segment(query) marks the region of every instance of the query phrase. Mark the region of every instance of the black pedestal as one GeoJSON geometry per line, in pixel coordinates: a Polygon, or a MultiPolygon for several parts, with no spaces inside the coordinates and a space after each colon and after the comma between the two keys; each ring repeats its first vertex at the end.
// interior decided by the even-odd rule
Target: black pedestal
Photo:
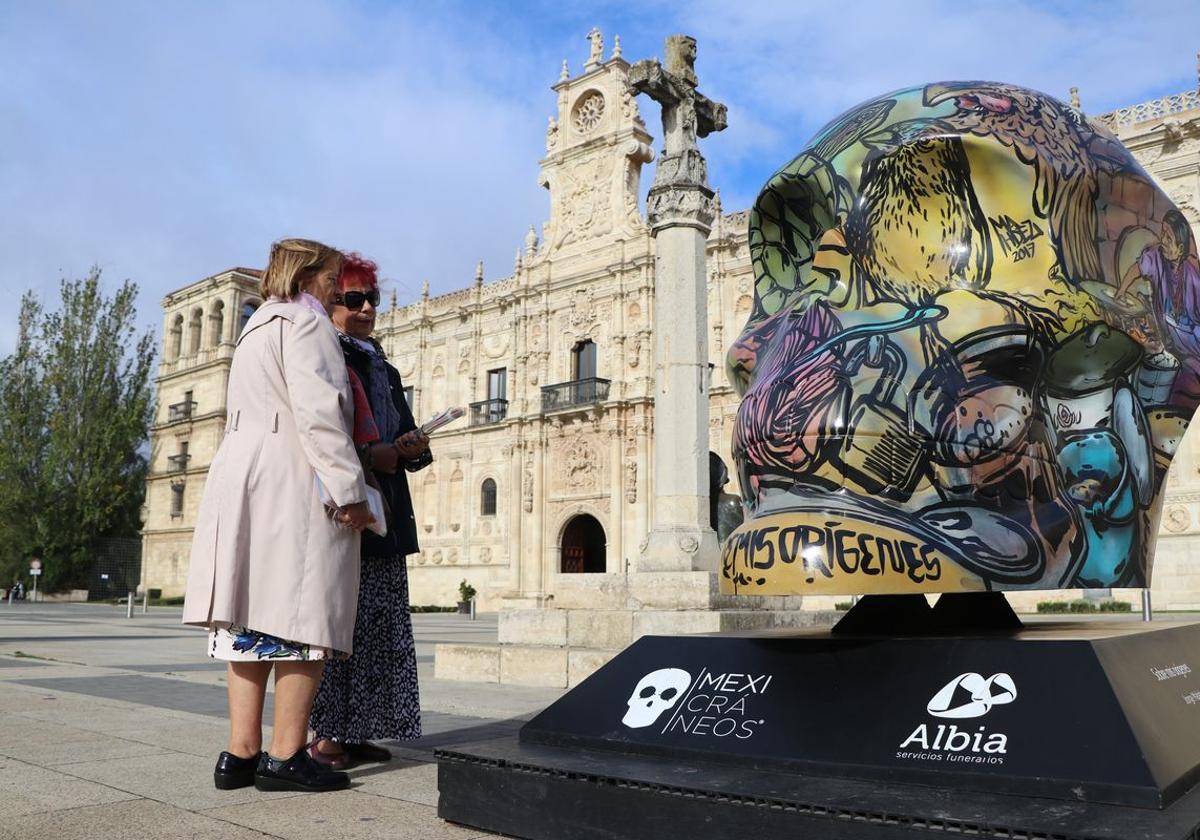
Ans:
{"type": "Polygon", "coordinates": [[[439,753],[440,814],[447,819],[520,837],[553,840],[574,838],[751,837],[910,837],[957,834],[1012,838],[1186,838],[1200,826],[1200,792],[1190,790],[1200,771],[1200,676],[1190,668],[1200,649],[1200,625],[1120,623],[1037,626],[1011,633],[897,638],[815,632],[745,636],[648,637],[640,640],[525,726],[517,739],[439,753]]]}

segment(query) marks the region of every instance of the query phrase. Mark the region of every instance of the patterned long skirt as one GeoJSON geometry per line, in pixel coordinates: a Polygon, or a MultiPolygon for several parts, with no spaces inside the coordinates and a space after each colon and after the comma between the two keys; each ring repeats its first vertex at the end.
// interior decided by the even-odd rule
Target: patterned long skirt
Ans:
{"type": "Polygon", "coordinates": [[[378,739],[405,740],[420,738],[421,730],[416,658],[409,606],[406,566],[404,557],[378,558],[363,555],[361,562],[361,578],[352,655],[346,660],[331,660],[327,663],[311,715],[310,725],[318,737],[352,743],[378,739]]]}

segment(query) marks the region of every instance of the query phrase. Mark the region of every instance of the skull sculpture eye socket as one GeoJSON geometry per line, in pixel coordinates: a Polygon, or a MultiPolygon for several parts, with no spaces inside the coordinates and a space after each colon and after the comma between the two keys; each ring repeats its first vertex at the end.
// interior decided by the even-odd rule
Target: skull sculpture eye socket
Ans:
{"type": "Polygon", "coordinates": [[[670,700],[674,698],[678,693],[677,689],[671,687],[664,690],[661,694],[661,699],[666,700],[670,700]]]}
{"type": "Polygon", "coordinates": [[[649,698],[653,696],[656,692],[655,687],[651,685],[648,685],[639,692],[638,696],[643,699],[649,698]]]}

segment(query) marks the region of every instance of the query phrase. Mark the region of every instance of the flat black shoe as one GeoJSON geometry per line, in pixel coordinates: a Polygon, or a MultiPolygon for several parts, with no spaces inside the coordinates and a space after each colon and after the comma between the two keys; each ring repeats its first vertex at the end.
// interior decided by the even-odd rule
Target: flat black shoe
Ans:
{"type": "Polygon", "coordinates": [[[390,761],[393,757],[388,749],[368,742],[360,743],[345,743],[341,746],[352,761],[360,763],[382,763],[390,761]]]}
{"type": "Polygon", "coordinates": [[[291,791],[320,792],[341,790],[349,787],[350,779],[346,773],[330,770],[312,759],[306,748],[302,748],[288,759],[277,759],[264,752],[258,762],[254,775],[254,786],[261,791],[291,791]]]}
{"type": "Polygon", "coordinates": [[[222,751],[219,756],[214,771],[214,781],[216,789],[229,790],[238,789],[254,785],[256,767],[262,754],[249,758],[241,758],[227,751],[222,751]]]}

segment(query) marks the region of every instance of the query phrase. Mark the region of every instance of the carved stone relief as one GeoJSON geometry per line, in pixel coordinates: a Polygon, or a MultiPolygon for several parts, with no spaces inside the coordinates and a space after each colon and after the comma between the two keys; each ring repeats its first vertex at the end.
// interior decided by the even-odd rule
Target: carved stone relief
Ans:
{"type": "Polygon", "coordinates": [[[626,501],[629,505],[637,502],[638,463],[636,458],[637,454],[636,443],[631,441],[625,446],[625,473],[624,492],[626,501]]]}
{"type": "Polygon", "coordinates": [[[533,461],[534,457],[531,450],[525,457],[522,483],[523,509],[527,514],[533,512],[534,485],[533,468],[534,466],[533,461]]]}
{"type": "Polygon", "coordinates": [[[1189,511],[1185,506],[1179,505],[1173,505],[1168,507],[1163,516],[1163,526],[1170,532],[1178,533],[1187,530],[1191,525],[1191,516],[1189,511]]]}
{"type": "Polygon", "coordinates": [[[595,447],[582,434],[578,434],[566,443],[562,449],[564,468],[562,479],[563,485],[567,488],[573,490],[589,489],[596,486],[599,478],[600,467],[595,447]]]}
{"type": "Polygon", "coordinates": [[[561,246],[611,232],[611,188],[610,179],[614,162],[611,158],[597,158],[578,164],[574,171],[560,170],[557,174],[555,229],[556,245],[561,246]]]}

